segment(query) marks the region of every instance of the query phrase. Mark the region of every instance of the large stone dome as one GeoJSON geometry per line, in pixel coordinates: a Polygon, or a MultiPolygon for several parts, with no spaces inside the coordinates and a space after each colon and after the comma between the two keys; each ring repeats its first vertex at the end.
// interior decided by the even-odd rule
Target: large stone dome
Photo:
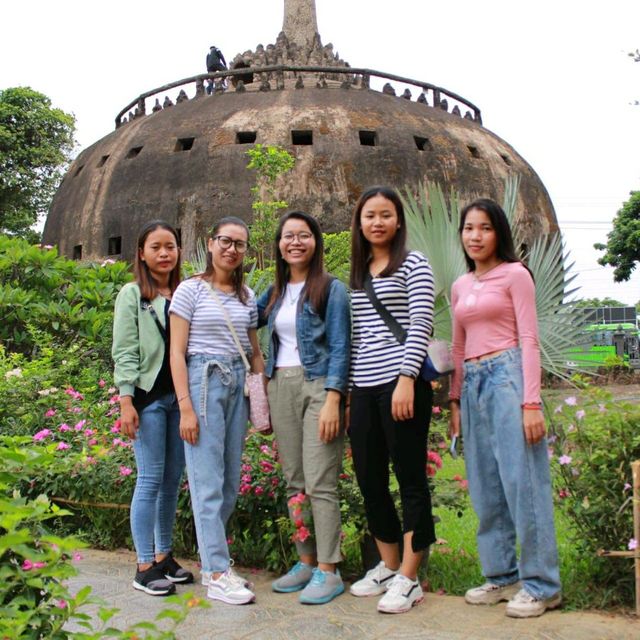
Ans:
{"type": "Polygon", "coordinates": [[[446,191],[453,186],[466,200],[479,195],[501,199],[506,176],[515,172],[520,178],[520,208],[527,221],[529,238],[557,227],[550,197],[537,175],[512,146],[482,126],[479,110],[461,97],[427,83],[362,69],[352,69],[332,52],[331,45],[322,46],[315,24],[315,4],[304,0],[285,1],[284,29],[275,44],[235,56],[228,89],[223,91],[216,73],[216,90],[209,96],[204,90],[207,75],[181,81],[140,97],[126,122],[119,115],[117,129],[80,153],[69,169],[53,201],[44,232],[44,242],[58,245],[62,253],[75,258],[133,257],[137,230],[151,218],[163,218],[181,229],[183,247],[189,252],[217,218],[235,214],[250,222],[254,172],[247,169],[246,149],[255,143],[282,145],[296,157],[295,169],[279,179],[277,195],[293,208],[304,209],[317,217],[327,232],[346,228],[355,202],[364,188],[374,183],[413,188],[427,180],[438,182],[446,191]],[[182,86],[196,87],[192,100],[182,91],[175,105],[167,98],[163,109],[158,99],[153,112],[146,116],[146,103],[182,86]],[[390,83],[381,92],[369,88],[371,76],[392,81],[397,88],[413,86],[412,97],[396,96],[390,83]]]}

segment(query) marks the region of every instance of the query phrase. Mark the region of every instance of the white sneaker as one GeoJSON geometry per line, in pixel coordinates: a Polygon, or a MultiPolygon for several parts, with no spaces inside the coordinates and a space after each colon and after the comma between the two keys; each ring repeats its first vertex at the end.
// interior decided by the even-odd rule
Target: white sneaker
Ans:
{"type": "Polygon", "coordinates": [[[486,581],[486,583],[478,587],[467,590],[465,594],[465,601],[469,604],[477,605],[482,604],[490,605],[495,604],[501,601],[506,601],[513,597],[519,589],[519,582],[507,585],[500,585],[486,581]]]}
{"type": "Polygon", "coordinates": [[[225,572],[221,574],[217,580],[211,579],[208,585],[207,593],[207,597],[214,600],[219,600],[229,604],[246,604],[255,601],[255,595],[246,585],[244,580],[234,573],[230,566],[225,572]]]}
{"type": "Polygon", "coordinates": [[[350,590],[351,594],[358,597],[375,596],[385,593],[389,584],[397,572],[387,568],[384,562],[380,561],[378,565],[367,572],[364,577],[351,585],[350,590]]]}
{"type": "Polygon", "coordinates": [[[422,589],[418,580],[414,581],[401,574],[396,574],[389,585],[385,594],[378,603],[377,610],[384,613],[400,613],[408,611],[414,606],[423,601],[424,597],[422,589]]]}
{"type": "MultiPolygon", "coordinates": [[[[247,588],[253,590],[254,586],[253,582],[243,578],[236,573],[233,567],[233,559],[229,568],[232,575],[244,581],[244,583],[247,588]]],[[[201,570],[201,584],[204,586],[208,586],[211,581],[214,572],[204,571],[201,570]]]]}
{"type": "Polygon", "coordinates": [[[553,609],[559,607],[562,601],[561,593],[559,592],[546,599],[538,599],[528,593],[525,589],[521,589],[507,604],[506,615],[512,617],[521,618],[536,617],[541,615],[548,609],[553,609]]]}

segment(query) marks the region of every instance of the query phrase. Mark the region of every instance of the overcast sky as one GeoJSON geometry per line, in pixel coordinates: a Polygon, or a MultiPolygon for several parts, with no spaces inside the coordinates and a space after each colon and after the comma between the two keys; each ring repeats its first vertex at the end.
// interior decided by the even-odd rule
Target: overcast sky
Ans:
{"type": "MultiPolygon", "coordinates": [[[[549,192],[568,247],[576,264],[581,297],[613,297],[630,304],[640,300],[640,267],[628,283],[614,285],[611,270],[597,265],[593,242],[605,241],[613,218],[631,190],[640,190],[640,107],[630,104],[640,98],[640,63],[634,63],[626,53],[640,47],[640,2],[636,0],[457,0],[448,2],[421,0],[368,1],[316,0],[319,28],[323,43],[333,42],[335,51],[353,66],[376,69],[440,85],[469,99],[482,109],[484,125],[511,144],[538,173],[549,192]]],[[[147,0],[113,3],[78,0],[23,0],[2,5],[3,34],[0,40],[0,87],[29,86],[49,96],[55,105],[76,115],[79,151],[111,131],[116,113],[140,93],[178,79],[205,72],[204,59],[211,43],[220,47],[229,61],[237,53],[274,42],[282,26],[283,0],[246,0],[236,3],[147,0]]]]}

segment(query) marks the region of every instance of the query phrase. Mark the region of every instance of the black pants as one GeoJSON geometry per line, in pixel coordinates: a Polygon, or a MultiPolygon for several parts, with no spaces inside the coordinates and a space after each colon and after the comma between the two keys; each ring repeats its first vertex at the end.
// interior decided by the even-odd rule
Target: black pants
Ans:
{"type": "Polygon", "coordinates": [[[412,548],[414,552],[423,550],[436,541],[432,513],[432,508],[426,473],[427,442],[433,395],[430,385],[419,378],[415,384],[414,418],[403,421],[394,421],[391,414],[391,398],[397,382],[371,387],[352,387],[351,398],[349,434],[351,442],[354,467],[358,483],[363,496],[370,533],[384,543],[398,543],[404,533],[413,531],[412,548]],[[389,488],[389,463],[390,459],[400,488],[403,523],[402,528],[389,488]]]}

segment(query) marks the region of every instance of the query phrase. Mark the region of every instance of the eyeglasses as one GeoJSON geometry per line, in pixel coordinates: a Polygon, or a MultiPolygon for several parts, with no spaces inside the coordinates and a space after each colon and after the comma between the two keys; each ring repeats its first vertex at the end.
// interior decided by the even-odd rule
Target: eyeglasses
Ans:
{"type": "Polygon", "coordinates": [[[214,240],[217,240],[220,246],[223,250],[227,250],[233,245],[237,253],[243,254],[247,251],[248,247],[248,242],[243,240],[234,240],[228,236],[220,235],[214,236],[214,240]]]}
{"type": "Polygon", "coordinates": [[[296,237],[299,242],[305,243],[309,241],[313,238],[313,234],[309,232],[303,232],[296,233],[288,232],[282,235],[281,238],[285,243],[289,243],[293,242],[296,237]]]}

